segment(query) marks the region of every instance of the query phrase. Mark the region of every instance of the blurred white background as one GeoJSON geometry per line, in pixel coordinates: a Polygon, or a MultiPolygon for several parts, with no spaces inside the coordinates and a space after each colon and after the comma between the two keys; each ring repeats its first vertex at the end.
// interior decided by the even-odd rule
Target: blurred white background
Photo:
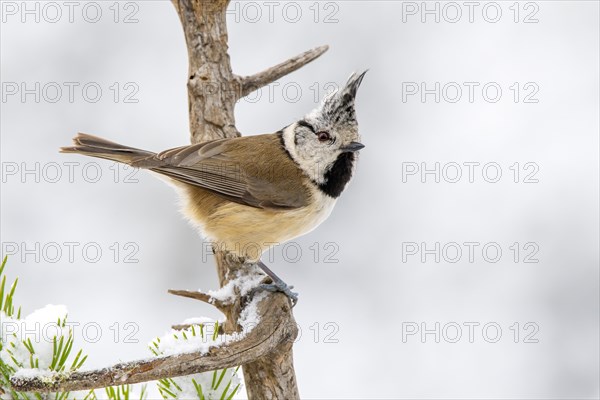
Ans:
{"type": "MultiPolygon", "coordinates": [[[[598,224],[599,80],[599,3],[594,1],[477,2],[475,6],[443,2],[304,1],[231,3],[228,17],[230,52],[234,73],[247,76],[313,47],[328,43],[332,48],[316,61],[236,106],[237,129],[248,135],[276,131],[311,110],[330,82],[343,83],[351,72],[370,68],[357,97],[357,112],[364,144],[357,175],[327,222],[296,242],[303,254],[296,261],[296,247],[277,248],[272,268],[302,294],[294,312],[302,333],[294,348],[296,371],[302,398],[599,398],[599,229],[598,224]],[[439,162],[439,183],[433,173],[421,176],[422,168],[434,169],[439,162]],[[463,174],[455,184],[456,166],[463,174]],[[475,169],[470,183],[468,164],[475,169]]],[[[89,353],[88,368],[150,355],[145,344],[187,317],[220,315],[208,306],[166,294],[168,288],[213,290],[217,284],[214,265],[193,228],[178,214],[175,191],[145,172],[135,173],[107,162],[57,153],[79,130],[152,151],[188,144],[187,57],[181,26],[171,3],[164,1],[78,3],[71,9],[63,3],[3,1],[1,35],[1,158],[2,164],[1,231],[2,252],[9,255],[8,274],[20,277],[17,300],[28,313],[49,303],[68,305],[70,320],[80,324],[78,343],[89,353]]]]}

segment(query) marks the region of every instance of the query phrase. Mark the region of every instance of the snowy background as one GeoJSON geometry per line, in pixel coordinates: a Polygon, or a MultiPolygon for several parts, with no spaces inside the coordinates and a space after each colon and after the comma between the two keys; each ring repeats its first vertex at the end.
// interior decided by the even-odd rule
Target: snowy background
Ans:
{"type": "MultiPolygon", "coordinates": [[[[370,68],[357,97],[357,113],[365,145],[355,179],[328,220],[313,233],[273,252],[272,268],[302,293],[294,313],[302,332],[294,348],[296,371],[302,398],[597,398],[599,394],[598,152],[599,114],[599,4],[593,1],[479,2],[472,8],[462,2],[302,1],[232,3],[228,17],[231,61],[236,74],[249,75],[313,47],[329,43],[330,51],[313,63],[237,104],[237,128],[246,135],[276,131],[309,111],[333,83],[343,83],[351,72],[370,68]]],[[[166,294],[168,288],[213,290],[217,284],[214,264],[193,228],[177,213],[175,191],[154,177],[97,160],[57,153],[79,130],[148,150],[160,150],[188,143],[187,56],[181,26],[170,2],[162,1],[75,3],[2,2],[1,32],[1,230],[2,254],[9,254],[8,274],[20,277],[16,300],[28,313],[49,303],[68,305],[70,321],[78,323],[77,342],[89,352],[88,368],[150,355],[145,344],[188,317],[220,315],[208,306],[166,294]]]]}

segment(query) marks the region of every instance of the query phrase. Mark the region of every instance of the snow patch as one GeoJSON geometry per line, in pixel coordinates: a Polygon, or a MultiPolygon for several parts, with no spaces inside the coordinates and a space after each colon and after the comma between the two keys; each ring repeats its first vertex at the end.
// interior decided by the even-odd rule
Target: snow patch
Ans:
{"type": "Polygon", "coordinates": [[[242,310],[240,314],[239,323],[242,327],[244,332],[248,332],[260,322],[260,316],[258,313],[258,305],[262,299],[264,299],[269,294],[262,292],[254,296],[253,300],[242,310]]]}
{"type": "MultiPolygon", "coordinates": [[[[181,323],[184,325],[198,325],[202,324],[206,325],[209,324],[213,324],[217,321],[213,319],[208,317],[192,317],[186,319],[181,323]]],[[[221,321],[218,322],[221,323],[221,321]]]]}
{"type": "Polygon", "coordinates": [[[208,318],[191,318],[184,321],[186,323],[203,325],[203,335],[198,326],[191,327],[184,330],[171,330],[163,336],[154,340],[148,345],[155,350],[160,356],[175,355],[187,353],[198,352],[205,355],[212,347],[219,347],[242,339],[257,326],[260,321],[260,317],[258,313],[258,305],[268,294],[263,292],[257,294],[252,300],[241,312],[239,322],[242,327],[242,332],[223,335],[214,335],[215,322],[208,318]]]}
{"type": "Polygon", "coordinates": [[[36,368],[24,368],[19,370],[12,375],[12,378],[19,379],[24,379],[41,378],[50,377],[55,372],[36,368]]]}
{"type": "Polygon", "coordinates": [[[236,288],[238,289],[241,296],[245,296],[258,286],[264,278],[264,275],[260,274],[240,274],[238,271],[238,276],[234,279],[229,281],[225,286],[217,290],[211,290],[206,293],[214,299],[222,302],[226,304],[231,304],[234,300],[236,296],[236,288]]]}
{"type": "Polygon", "coordinates": [[[42,308],[35,311],[22,319],[8,318],[4,312],[0,312],[0,336],[3,346],[0,356],[3,360],[7,361],[16,369],[20,369],[20,365],[30,366],[30,352],[22,342],[30,340],[35,352],[35,357],[38,361],[38,366],[40,370],[48,369],[52,362],[53,350],[53,339],[55,335],[58,341],[63,336],[68,337],[70,327],[59,325],[58,321],[64,322],[68,313],[66,306],[49,304],[42,308]],[[9,348],[11,355],[7,352],[9,348]]]}

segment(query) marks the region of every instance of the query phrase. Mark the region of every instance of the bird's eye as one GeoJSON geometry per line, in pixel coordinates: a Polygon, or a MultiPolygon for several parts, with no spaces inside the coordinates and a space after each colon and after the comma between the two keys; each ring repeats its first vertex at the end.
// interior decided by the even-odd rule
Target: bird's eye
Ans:
{"type": "Polygon", "coordinates": [[[331,137],[329,133],[327,132],[322,131],[317,133],[317,137],[320,142],[322,142],[331,141],[331,137]]]}

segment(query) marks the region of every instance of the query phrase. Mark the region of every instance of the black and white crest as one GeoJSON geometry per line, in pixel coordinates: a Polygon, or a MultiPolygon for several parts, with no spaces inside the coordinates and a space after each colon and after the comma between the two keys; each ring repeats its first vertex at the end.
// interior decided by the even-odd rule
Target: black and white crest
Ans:
{"type": "Polygon", "coordinates": [[[357,91],[367,71],[365,71],[359,74],[355,73],[350,76],[345,86],[340,89],[333,92],[325,97],[322,102],[320,107],[312,111],[307,117],[307,119],[314,118],[320,119],[324,122],[331,124],[357,124],[355,109],[355,99],[357,91]]]}

